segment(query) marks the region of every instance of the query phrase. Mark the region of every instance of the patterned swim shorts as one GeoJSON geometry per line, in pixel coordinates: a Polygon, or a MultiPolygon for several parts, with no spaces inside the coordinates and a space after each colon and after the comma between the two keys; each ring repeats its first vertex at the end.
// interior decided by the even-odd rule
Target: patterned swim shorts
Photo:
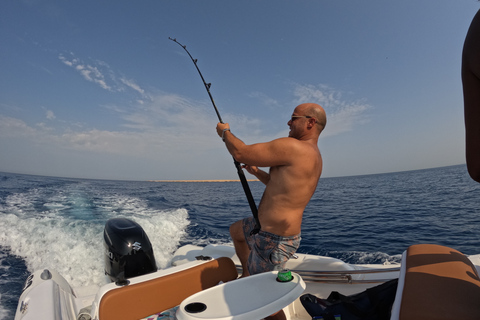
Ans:
{"type": "Polygon", "coordinates": [[[243,219],[243,229],[246,240],[251,251],[249,255],[247,264],[250,275],[256,274],[269,271],[275,271],[282,270],[287,262],[293,255],[299,247],[301,238],[299,233],[299,235],[284,237],[260,230],[257,234],[251,235],[250,233],[255,226],[255,220],[251,217],[243,219]]]}

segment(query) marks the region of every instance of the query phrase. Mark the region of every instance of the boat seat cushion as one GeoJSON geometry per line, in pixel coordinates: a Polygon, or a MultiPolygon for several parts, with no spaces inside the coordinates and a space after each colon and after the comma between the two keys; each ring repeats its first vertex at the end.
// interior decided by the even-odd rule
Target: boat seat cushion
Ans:
{"type": "Polygon", "coordinates": [[[411,320],[420,319],[425,320],[460,319],[464,320],[471,319],[480,319],[480,280],[475,267],[468,258],[457,250],[439,245],[422,244],[409,247],[406,252],[405,271],[399,316],[399,320],[411,320]]]}
{"type": "Polygon", "coordinates": [[[102,298],[99,305],[99,320],[136,320],[144,318],[156,313],[170,309],[178,305],[186,298],[193,294],[217,285],[220,281],[227,282],[236,279],[238,276],[237,270],[233,262],[230,258],[222,257],[197,266],[168,275],[143,282],[129,285],[108,291],[102,298]]]}

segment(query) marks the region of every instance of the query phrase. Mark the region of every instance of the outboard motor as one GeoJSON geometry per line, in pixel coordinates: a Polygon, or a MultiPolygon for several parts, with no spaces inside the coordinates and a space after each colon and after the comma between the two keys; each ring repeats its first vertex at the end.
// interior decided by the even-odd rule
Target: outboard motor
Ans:
{"type": "Polygon", "coordinates": [[[143,229],[139,224],[131,220],[124,218],[114,218],[107,221],[104,230],[105,264],[105,274],[109,276],[112,281],[122,285],[128,283],[126,279],[137,276],[146,274],[157,271],[153,250],[151,243],[143,229]]]}

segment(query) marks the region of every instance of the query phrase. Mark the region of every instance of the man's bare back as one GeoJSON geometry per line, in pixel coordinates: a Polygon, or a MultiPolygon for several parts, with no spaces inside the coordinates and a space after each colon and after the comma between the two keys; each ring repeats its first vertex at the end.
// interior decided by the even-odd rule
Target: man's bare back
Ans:
{"type": "Polygon", "coordinates": [[[289,143],[298,145],[293,148],[297,154],[290,165],[272,166],[269,171],[270,179],[267,184],[261,201],[258,210],[259,221],[263,230],[281,236],[290,236],[300,234],[301,230],[301,224],[304,210],[315,190],[322,170],[322,159],[319,151],[317,145],[307,141],[300,141],[293,138],[284,138],[295,141],[289,141],[289,143]]]}

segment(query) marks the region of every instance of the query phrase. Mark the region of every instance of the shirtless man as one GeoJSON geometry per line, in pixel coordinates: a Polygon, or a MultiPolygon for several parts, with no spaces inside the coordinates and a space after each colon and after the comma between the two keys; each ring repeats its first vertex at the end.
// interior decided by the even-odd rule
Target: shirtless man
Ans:
{"type": "Polygon", "coordinates": [[[471,24],[465,40],[462,59],[462,75],[464,99],[465,126],[466,136],[466,160],[469,174],[475,181],[480,182],[480,40],[480,11],[478,11],[471,24]]]}
{"type": "MultiPolygon", "coordinates": [[[[266,187],[258,208],[258,214],[261,230],[256,234],[250,234],[255,226],[253,216],[233,223],[230,228],[230,232],[237,255],[242,263],[243,277],[253,274],[269,271],[282,269],[287,261],[295,252],[299,246],[303,212],[315,191],[322,171],[322,158],[317,144],[319,136],[326,124],[326,113],[320,105],[312,103],[305,103],[296,107],[288,124],[290,128],[289,137],[276,139],[270,142],[247,145],[232,134],[228,123],[217,123],[217,134],[224,139],[227,149],[238,162],[245,164],[244,168],[264,183],[266,187]],[[270,167],[269,173],[262,171],[257,167],[270,167]]],[[[285,319],[285,315],[280,312],[266,319],[285,319]]]]}

